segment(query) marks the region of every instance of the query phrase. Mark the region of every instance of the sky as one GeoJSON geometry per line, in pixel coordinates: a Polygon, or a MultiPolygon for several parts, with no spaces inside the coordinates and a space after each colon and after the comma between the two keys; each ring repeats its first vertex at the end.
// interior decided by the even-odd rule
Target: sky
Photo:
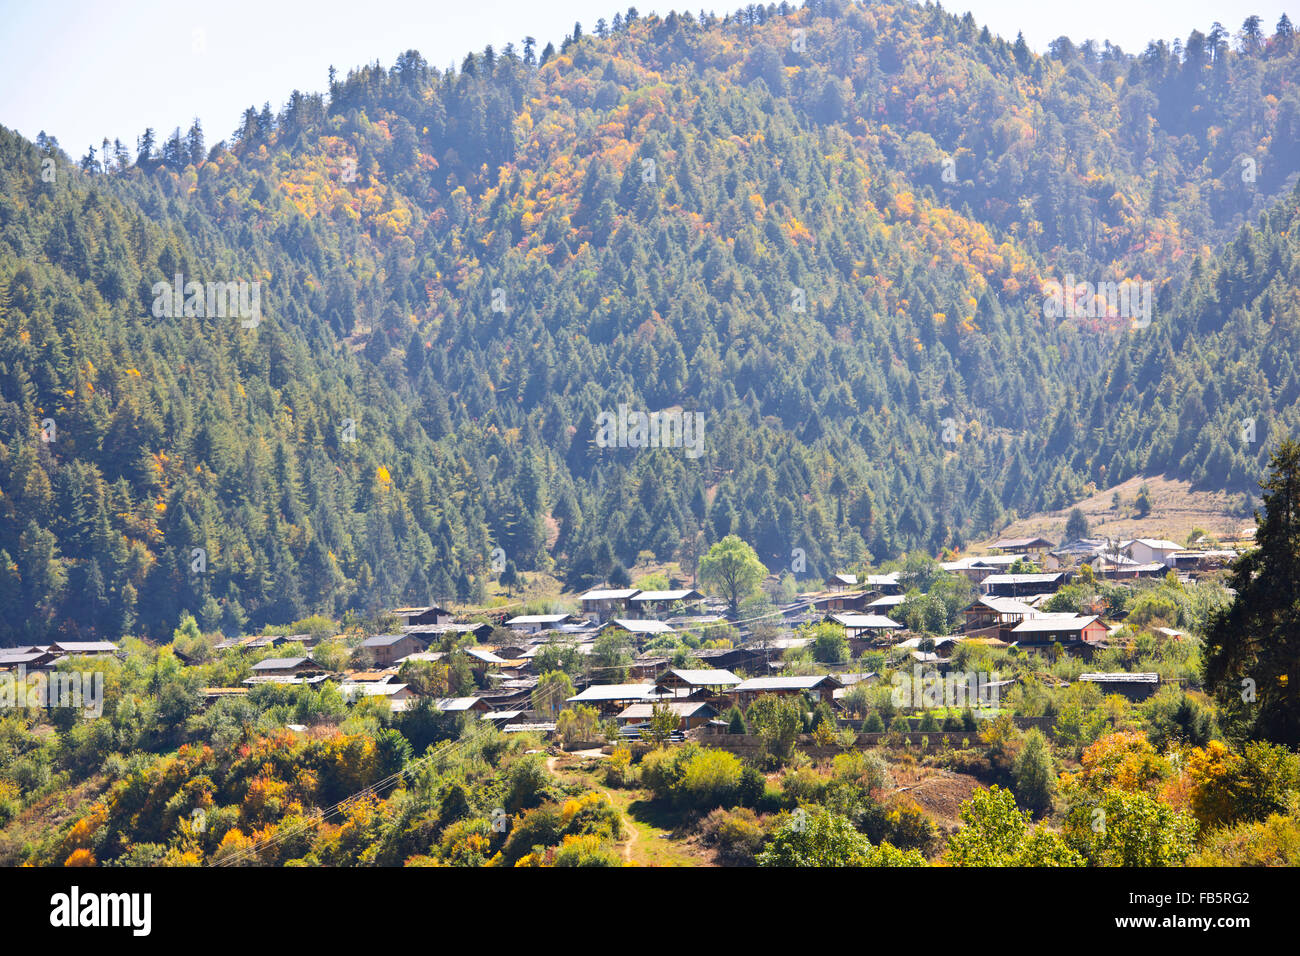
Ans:
{"type": "MultiPolygon", "coordinates": [[[[308,3],[271,0],[113,0],[102,4],[79,0],[0,0],[0,123],[32,139],[41,131],[56,137],[65,151],[77,158],[105,138],[120,138],[133,154],[137,137],[147,126],[157,129],[159,138],[199,117],[209,144],[230,137],[244,108],[269,102],[278,111],[293,90],[324,91],[331,64],[340,72],[376,60],[389,67],[401,52],[414,48],[440,69],[460,62],[466,53],[535,36],[539,47],[560,42],[578,21],[588,33],[598,19],[626,9],[631,0],[318,0],[308,3]]],[[[979,23],[1010,39],[1022,30],[1031,47],[1041,52],[1054,37],[1107,40],[1138,53],[1152,37],[1170,40],[1219,21],[1234,34],[1248,14],[1260,15],[1269,34],[1283,9],[1300,24],[1300,0],[1097,0],[1063,4],[1037,0],[947,0],[945,9],[972,13],[979,23]]],[[[696,0],[644,0],[634,3],[641,14],[704,9],[720,14],[746,5],[747,0],[729,0],[712,5],[696,0]]]]}

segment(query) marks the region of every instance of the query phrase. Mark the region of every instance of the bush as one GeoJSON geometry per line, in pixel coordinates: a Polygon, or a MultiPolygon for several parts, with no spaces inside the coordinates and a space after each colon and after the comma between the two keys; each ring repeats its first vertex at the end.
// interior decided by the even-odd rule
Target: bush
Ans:
{"type": "Polygon", "coordinates": [[[934,848],[938,838],[934,825],[917,804],[905,799],[889,810],[886,819],[888,843],[901,850],[915,850],[927,856],[934,848]]]}
{"type": "Polygon", "coordinates": [[[1046,738],[1036,727],[1027,732],[1021,749],[1013,764],[1012,775],[1014,783],[1013,788],[1018,803],[1036,814],[1042,814],[1051,807],[1055,778],[1054,766],[1046,738]]]}
{"type": "MultiPolygon", "coordinates": [[[[740,802],[744,766],[738,757],[728,752],[691,743],[674,749],[660,748],[646,755],[641,762],[642,783],[658,798],[667,800],[684,809],[705,810],[740,802]]],[[[752,791],[752,778],[748,785],[752,791]]]]}
{"type": "Polygon", "coordinates": [[[604,783],[608,786],[619,788],[627,787],[635,778],[636,772],[631,765],[631,751],[625,747],[616,747],[607,760],[603,761],[601,767],[601,772],[604,783]]]}
{"type": "Polygon", "coordinates": [[[782,793],[786,806],[793,807],[806,803],[821,803],[826,789],[826,781],[813,769],[807,767],[787,772],[782,780],[782,793]]]}
{"type": "Polygon", "coordinates": [[[728,734],[738,734],[743,735],[749,733],[745,720],[743,712],[738,705],[733,705],[727,713],[726,718],[728,725],[728,734]]]}
{"type": "Polygon", "coordinates": [[[742,769],[742,763],[738,757],[728,752],[711,748],[700,750],[688,759],[676,795],[679,804],[693,809],[702,810],[727,805],[734,805],[738,799],[742,769]]]}
{"type": "Polygon", "coordinates": [[[794,867],[859,866],[864,865],[871,847],[866,838],[854,828],[847,817],[822,808],[816,808],[810,812],[801,808],[790,814],[782,825],[774,832],[768,845],[757,857],[758,865],[765,867],[794,867]]]}
{"type": "Polygon", "coordinates": [[[702,837],[705,844],[715,847],[720,861],[726,865],[753,866],[765,840],[766,832],[757,815],[752,810],[745,808],[726,810],[720,808],[712,811],[704,820],[701,826],[702,837]]]}

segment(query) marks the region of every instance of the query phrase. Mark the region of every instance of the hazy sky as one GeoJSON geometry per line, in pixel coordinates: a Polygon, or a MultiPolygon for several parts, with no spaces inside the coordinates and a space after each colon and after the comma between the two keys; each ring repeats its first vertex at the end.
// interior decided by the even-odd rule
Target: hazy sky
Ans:
{"type": "MultiPolygon", "coordinates": [[[[629,0],[363,0],[314,0],[310,3],[269,0],[216,0],[204,3],[157,0],[109,0],[103,4],[71,0],[0,0],[0,123],[33,138],[43,129],[76,158],[102,139],[120,137],[133,154],[137,135],[150,125],[163,135],[199,116],[209,145],[230,136],[244,107],[269,101],[277,111],[293,89],[323,91],[331,63],[343,74],[352,67],[377,59],[387,67],[404,50],[415,48],[438,68],[460,62],[466,52],[535,36],[540,46],[561,40],[578,20],[589,33],[597,19],[627,8],[629,0]]],[[[1093,0],[1066,4],[1036,0],[954,0],[943,6],[957,12],[971,11],[980,23],[1011,39],[1019,29],[1039,52],[1055,37],[1108,39],[1131,52],[1139,52],[1149,39],[1184,37],[1194,28],[1205,31],[1218,19],[1234,34],[1248,14],[1259,13],[1269,34],[1283,9],[1299,23],[1300,0],[1093,0]]],[[[647,0],[635,4],[642,14],[680,9],[721,13],[746,5],[739,0],[716,4],[647,0]]]]}

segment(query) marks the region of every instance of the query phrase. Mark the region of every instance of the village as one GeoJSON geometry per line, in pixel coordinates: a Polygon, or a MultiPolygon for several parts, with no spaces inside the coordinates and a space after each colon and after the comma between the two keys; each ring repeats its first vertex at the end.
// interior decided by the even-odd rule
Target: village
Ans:
{"type": "MultiPolygon", "coordinates": [[[[553,738],[561,712],[586,713],[588,729],[608,727],[607,738],[631,739],[644,735],[657,715],[672,714],[670,741],[728,732],[727,712],[746,708],[761,696],[799,697],[810,707],[824,703],[841,723],[862,727],[852,688],[879,684],[883,668],[893,675],[895,704],[912,711],[942,704],[983,716],[999,713],[998,694],[1015,682],[981,674],[962,697],[897,693],[927,679],[964,687],[968,675],[953,666],[961,648],[1078,658],[1085,664],[1113,645],[1126,623],[1102,601],[1071,611],[1051,610],[1053,598],[1079,579],[1137,588],[1154,579],[1190,583],[1219,574],[1238,554],[1229,548],[1193,549],[1159,537],[1117,541],[1079,539],[1060,544],[1035,537],[997,540],[983,554],[936,562],[943,573],[968,582],[972,598],[961,610],[959,627],[949,634],[916,633],[894,618],[909,599],[900,573],[833,573],[823,586],[749,618],[691,586],[654,589],[595,587],[571,599],[572,610],[515,614],[503,609],[457,613],[438,605],[392,608],[342,653],[320,654],[321,634],[264,633],[214,641],[211,653],[247,656],[246,675],[233,686],[202,688],[203,704],[248,694],[259,685],[334,685],[347,703],[381,700],[396,713],[424,698],[437,712],[485,722],[507,733],[529,731],[553,738]],[[458,654],[469,671],[458,687],[448,675],[439,695],[429,680],[411,679],[447,663],[458,654]],[[829,632],[838,651],[809,653],[818,635],[829,632]],[[546,673],[564,669],[572,681],[543,682],[546,673]]],[[[0,671],[14,679],[56,668],[62,660],[121,653],[113,642],[63,642],[6,649],[0,656],[0,671]]],[[[1137,702],[1157,692],[1163,676],[1153,671],[1124,672],[1084,670],[1074,679],[1137,702]]],[[[1189,636],[1174,627],[1155,627],[1153,633],[1173,642],[1189,636]]],[[[181,664],[197,663],[185,651],[172,647],[181,664]]]]}

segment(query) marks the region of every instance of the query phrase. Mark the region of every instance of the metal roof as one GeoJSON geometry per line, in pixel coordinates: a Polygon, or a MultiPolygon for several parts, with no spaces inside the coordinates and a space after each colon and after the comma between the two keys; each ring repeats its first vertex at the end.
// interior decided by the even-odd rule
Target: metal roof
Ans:
{"type": "Polygon", "coordinates": [[[664,676],[674,675],[686,683],[697,686],[704,686],[733,685],[741,683],[741,678],[730,671],[725,669],[669,669],[664,676]]]}
{"type": "Polygon", "coordinates": [[[743,681],[733,689],[737,691],[795,690],[811,689],[821,685],[825,682],[829,681],[840,687],[840,682],[832,675],[806,675],[804,676],[788,676],[757,678],[753,678],[743,681]]]}
{"type": "Polygon", "coordinates": [[[567,698],[567,702],[584,703],[594,701],[604,701],[635,700],[655,696],[658,692],[656,685],[651,683],[628,683],[620,684],[591,685],[578,694],[567,698]]]}

